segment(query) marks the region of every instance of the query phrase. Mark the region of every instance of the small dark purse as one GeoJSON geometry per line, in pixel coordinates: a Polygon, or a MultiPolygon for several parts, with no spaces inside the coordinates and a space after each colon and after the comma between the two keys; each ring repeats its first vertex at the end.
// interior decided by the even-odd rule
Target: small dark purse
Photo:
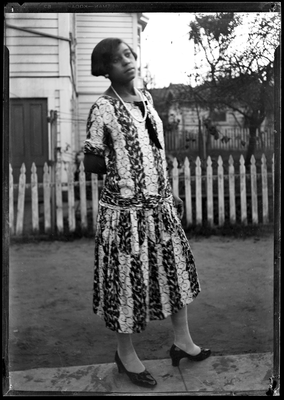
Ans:
{"type": "Polygon", "coordinates": [[[102,156],[90,153],[85,153],[84,156],[84,164],[85,172],[89,173],[87,172],[98,174],[106,174],[106,165],[104,156],[102,156]]]}

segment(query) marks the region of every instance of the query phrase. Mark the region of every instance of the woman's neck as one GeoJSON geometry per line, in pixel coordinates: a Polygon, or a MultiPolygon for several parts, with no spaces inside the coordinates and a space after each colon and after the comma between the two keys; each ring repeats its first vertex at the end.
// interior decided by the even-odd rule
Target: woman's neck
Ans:
{"type": "Polygon", "coordinates": [[[137,93],[136,93],[133,80],[128,84],[121,84],[116,82],[112,82],[111,85],[119,95],[120,96],[123,98],[123,97],[127,97],[136,96],[137,93]]]}
{"type": "Polygon", "coordinates": [[[139,93],[135,89],[133,82],[129,83],[131,84],[126,84],[112,83],[109,89],[107,90],[106,94],[117,97],[116,92],[124,101],[128,102],[139,101],[140,99],[139,93]]]}

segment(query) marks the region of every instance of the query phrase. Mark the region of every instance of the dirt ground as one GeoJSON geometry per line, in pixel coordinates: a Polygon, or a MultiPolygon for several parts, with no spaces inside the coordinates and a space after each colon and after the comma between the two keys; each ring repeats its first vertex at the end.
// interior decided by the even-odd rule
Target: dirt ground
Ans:
{"type": "MultiPolygon", "coordinates": [[[[106,328],[103,321],[92,313],[93,247],[93,239],[83,238],[68,242],[56,241],[52,242],[18,243],[10,245],[9,294],[9,358],[10,370],[23,370],[44,367],[74,366],[113,362],[116,347],[115,334],[106,328]]],[[[266,235],[262,237],[239,239],[217,236],[189,239],[196,261],[202,291],[189,307],[188,312],[189,325],[193,338],[198,345],[210,347],[213,355],[237,354],[261,352],[269,352],[273,350],[273,235],[266,235]]],[[[169,357],[169,349],[173,341],[170,317],[162,321],[152,321],[143,333],[132,335],[137,352],[141,359],[161,359],[169,357]]]]}

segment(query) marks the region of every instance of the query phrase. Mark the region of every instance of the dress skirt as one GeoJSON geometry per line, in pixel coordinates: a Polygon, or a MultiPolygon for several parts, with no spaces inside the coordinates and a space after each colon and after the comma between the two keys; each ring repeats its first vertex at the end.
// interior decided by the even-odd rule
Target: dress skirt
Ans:
{"type": "Polygon", "coordinates": [[[151,200],[146,204],[138,204],[123,206],[115,204],[100,202],[95,241],[95,256],[93,306],[94,313],[103,318],[108,328],[114,331],[122,333],[138,333],[145,329],[147,324],[151,320],[161,320],[176,312],[192,301],[200,291],[200,286],[192,252],[171,197],[151,200]]]}

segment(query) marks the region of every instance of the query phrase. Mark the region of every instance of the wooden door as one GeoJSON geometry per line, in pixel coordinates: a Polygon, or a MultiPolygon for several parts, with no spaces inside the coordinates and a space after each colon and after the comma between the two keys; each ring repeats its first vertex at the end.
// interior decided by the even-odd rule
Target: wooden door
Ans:
{"type": "Polygon", "coordinates": [[[18,183],[18,180],[22,163],[25,163],[26,169],[26,183],[30,182],[31,167],[33,162],[34,162],[37,168],[38,178],[38,182],[42,184],[43,176],[43,169],[44,163],[48,161],[48,140],[47,99],[37,98],[39,99],[19,98],[19,99],[10,99],[10,146],[11,162],[13,170],[14,183],[18,183]]]}

